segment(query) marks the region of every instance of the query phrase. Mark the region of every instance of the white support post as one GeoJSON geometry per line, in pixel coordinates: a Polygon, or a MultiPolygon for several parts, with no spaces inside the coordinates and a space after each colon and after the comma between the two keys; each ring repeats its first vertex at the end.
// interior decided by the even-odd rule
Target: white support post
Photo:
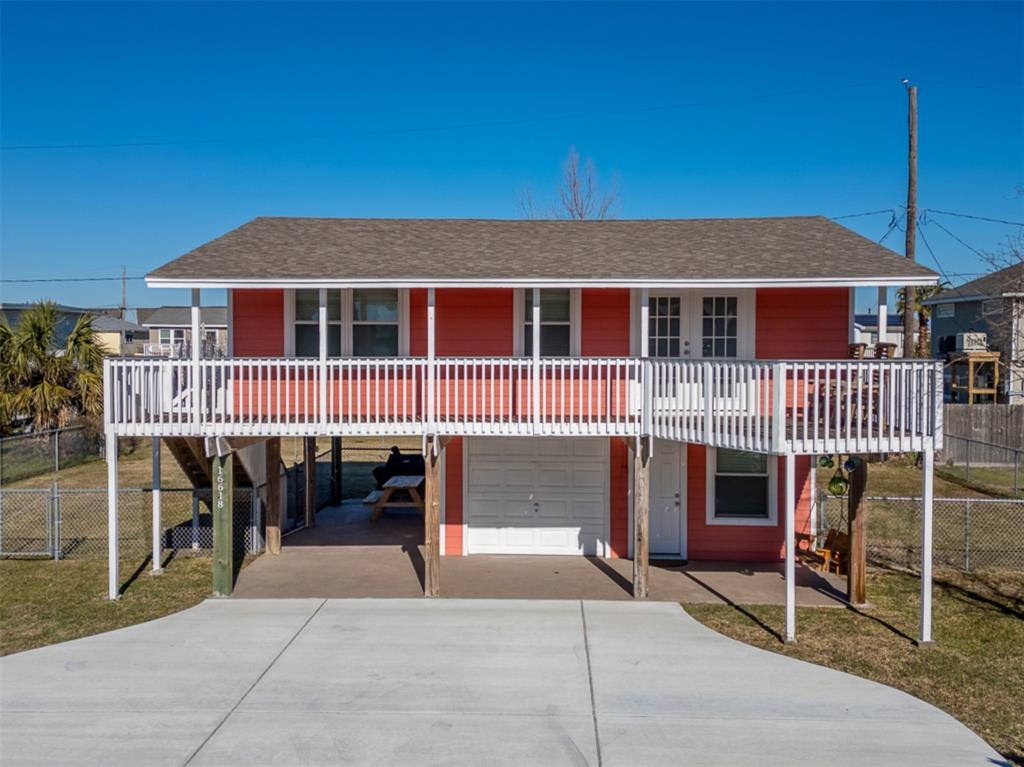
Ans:
{"type": "Polygon", "coordinates": [[[119,596],[119,530],[118,507],[118,440],[113,431],[108,429],[106,433],[105,450],[107,465],[108,519],[108,599],[117,600],[119,596]]]}
{"type": "Polygon", "coordinates": [[[202,388],[200,379],[201,341],[201,306],[200,289],[194,287],[191,292],[191,352],[192,402],[193,406],[192,411],[194,427],[198,427],[201,419],[202,388]]]}
{"type": "Polygon", "coordinates": [[[785,459],[785,551],[785,624],[784,643],[792,643],[796,641],[796,626],[795,539],[795,508],[796,504],[795,483],[795,454],[786,452],[785,459]]]}
{"type": "Polygon", "coordinates": [[[318,312],[319,330],[318,392],[318,420],[322,427],[326,427],[327,417],[326,399],[327,395],[327,368],[328,346],[328,329],[327,289],[321,288],[319,292],[319,308],[318,312]]]}
{"type": "Polygon", "coordinates": [[[919,645],[929,645],[933,643],[932,632],[932,587],[933,507],[934,485],[934,449],[929,445],[923,452],[923,469],[921,547],[921,597],[921,609],[919,645]]]}
{"type": "Polygon", "coordinates": [[[435,366],[436,350],[436,291],[432,287],[427,290],[427,372],[428,379],[427,392],[427,422],[426,430],[428,434],[436,434],[435,413],[436,385],[436,370],[435,366]]]}
{"type": "Polygon", "coordinates": [[[159,574],[163,572],[161,564],[162,546],[161,492],[161,441],[159,437],[152,437],[152,444],[152,574],[159,574]]]}
{"type": "MultiPolygon", "coordinates": [[[[640,343],[639,356],[644,359],[649,358],[649,322],[650,310],[649,289],[644,288],[640,290],[640,343]]],[[[641,419],[641,433],[649,433],[650,404],[648,397],[649,391],[649,372],[646,361],[642,366],[639,383],[640,387],[639,395],[642,418],[641,419]]],[[[636,447],[639,451],[639,441],[636,447]]]]}
{"type": "Polygon", "coordinates": [[[886,343],[888,334],[887,322],[888,316],[888,288],[883,286],[878,288],[878,296],[877,300],[878,304],[877,315],[878,337],[878,343],[886,343]]]}
{"type": "Polygon", "coordinates": [[[532,288],[532,299],[531,316],[533,373],[532,378],[532,410],[535,429],[539,431],[542,420],[540,396],[540,379],[541,371],[540,367],[541,351],[541,292],[539,288],[532,288]]]}

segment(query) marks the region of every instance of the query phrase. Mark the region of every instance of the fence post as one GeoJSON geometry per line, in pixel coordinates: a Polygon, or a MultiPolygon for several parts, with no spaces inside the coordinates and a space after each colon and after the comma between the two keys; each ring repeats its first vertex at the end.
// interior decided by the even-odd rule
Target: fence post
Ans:
{"type": "Polygon", "coordinates": [[[971,568],[971,501],[968,497],[965,502],[964,552],[964,572],[970,572],[971,568]]]}
{"type": "Polygon", "coordinates": [[[54,450],[55,468],[55,472],[60,472],[60,466],[59,443],[60,429],[53,430],[54,438],[54,450]]]}
{"type": "Polygon", "coordinates": [[[1018,450],[1014,450],[1014,469],[1013,490],[1014,496],[1018,496],[1020,493],[1020,488],[1019,479],[1021,458],[1022,452],[1018,450]]]}
{"type": "Polygon", "coordinates": [[[51,506],[53,517],[53,559],[58,562],[61,558],[61,516],[59,492],[56,480],[51,487],[51,506]]]}
{"type": "Polygon", "coordinates": [[[970,469],[971,447],[973,440],[967,439],[966,442],[966,457],[965,478],[965,482],[970,482],[970,469]]]}
{"type": "Polygon", "coordinates": [[[200,501],[197,493],[193,491],[192,500],[192,522],[191,526],[192,538],[192,549],[197,550],[199,547],[198,535],[199,529],[199,505],[200,501]]]}

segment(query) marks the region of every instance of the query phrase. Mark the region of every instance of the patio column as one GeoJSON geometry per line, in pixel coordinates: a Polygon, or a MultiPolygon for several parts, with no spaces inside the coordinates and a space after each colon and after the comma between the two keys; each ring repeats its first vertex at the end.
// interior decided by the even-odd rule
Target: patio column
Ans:
{"type": "Polygon", "coordinates": [[[265,487],[266,497],[264,502],[265,514],[266,544],[267,552],[272,555],[278,555],[281,551],[281,508],[280,475],[280,437],[275,437],[267,440],[265,450],[266,483],[265,487]]]}
{"type": "Polygon", "coordinates": [[[436,368],[435,364],[436,352],[436,294],[434,288],[428,288],[426,308],[427,314],[427,410],[427,418],[426,431],[428,435],[436,432],[435,424],[436,384],[436,368]]]}
{"type": "Polygon", "coordinates": [[[317,451],[316,437],[305,437],[304,441],[304,478],[305,482],[304,503],[305,526],[311,528],[316,526],[317,492],[316,449],[317,451]]]}
{"type": "Polygon", "coordinates": [[[639,599],[645,599],[648,595],[649,565],[649,529],[650,443],[651,439],[648,435],[639,438],[634,451],[634,490],[633,507],[634,529],[633,574],[633,597],[639,599]]]}
{"type": "Polygon", "coordinates": [[[339,505],[342,501],[342,492],[341,488],[342,472],[342,438],[337,436],[331,436],[331,501],[332,505],[339,505]]]}
{"type": "Polygon", "coordinates": [[[190,351],[192,387],[191,385],[193,425],[198,426],[201,420],[201,411],[202,389],[200,381],[201,369],[201,330],[200,291],[197,287],[191,290],[191,340],[190,351]]]}
{"type": "Polygon", "coordinates": [[[108,599],[117,600],[119,596],[119,528],[118,505],[118,440],[112,430],[108,429],[105,438],[105,453],[107,465],[108,523],[108,599]]]}
{"type": "Polygon", "coordinates": [[[436,597],[440,595],[440,453],[443,448],[443,443],[435,436],[426,440],[425,469],[424,528],[424,595],[428,597],[436,597]]]}
{"type": "Polygon", "coordinates": [[[921,646],[933,645],[932,630],[932,572],[934,471],[934,449],[930,444],[923,452],[921,552],[921,606],[920,635],[917,643],[921,646]]]}
{"type": "Polygon", "coordinates": [[[877,301],[878,305],[877,314],[878,338],[878,343],[886,343],[888,331],[887,325],[888,313],[888,289],[885,287],[879,287],[877,301]]]}
{"type": "Polygon", "coordinates": [[[152,574],[161,574],[163,570],[161,565],[162,543],[161,502],[161,439],[155,436],[151,439],[152,447],[152,574]]]}
{"type": "Polygon", "coordinates": [[[795,643],[796,620],[795,565],[795,507],[796,503],[795,482],[795,455],[791,453],[785,453],[785,494],[784,498],[785,534],[785,621],[784,643],[795,643]]]}
{"type": "Polygon", "coordinates": [[[233,590],[235,563],[233,497],[234,481],[234,456],[232,452],[222,456],[216,454],[211,460],[212,496],[213,556],[213,596],[229,596],[233,590]]]}
{"type": "Polygon", "coordinates": [[[318,421],[323,427],[327,421],[327,368],[328,346],[328,328],[327,290],[322,287],[319,291],[319,307],[318,314],[319,332],[318,387],[318,421]]]}
{"type": "Polygon", "coordinates": [[[540,390],[541,326],[541,292],[539,288],[532,288],[532,297],[531,313],[532,347],[532,405],[531,409],[536,433],[539,433],[542,420],[540,397],[540,390]]]}

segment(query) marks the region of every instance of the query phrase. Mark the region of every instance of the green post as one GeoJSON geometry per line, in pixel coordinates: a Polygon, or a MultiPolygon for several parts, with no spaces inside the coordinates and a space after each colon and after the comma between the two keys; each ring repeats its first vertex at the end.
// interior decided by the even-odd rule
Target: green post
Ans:
{"type": "Polygon", "coordinates": [[[234,478],[233,469],[234,455],[230,454],[225,456],[216,456],[212,458],[212,481],[213,565],[213,596],[230,596],[234,583],[234,568],[233,489],[234,478]]]}

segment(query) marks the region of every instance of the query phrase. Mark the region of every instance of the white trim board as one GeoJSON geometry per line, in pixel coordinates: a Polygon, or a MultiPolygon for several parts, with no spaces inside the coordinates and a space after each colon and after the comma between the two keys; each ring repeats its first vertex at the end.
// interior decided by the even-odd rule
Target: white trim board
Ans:
{"type": "Polygon", "coordinates": [[[717,448],[710,446],[706,446],[705,499],[705,523],[710,526],[749,526],[772,527],[778,526],[778,509],[779,505],[778,490],[779,456],[775,454],[766,454],[768,479],[768,518],[719,517],[715,517],[715,481],[717,458],[717,448]]]}
{"type": "Polygon", "coordinates": [[[756,288],[789,287],[889,287],[934,285],[938,283],[938,274],[932,277],[887,275],[872,277],[842,278],[766,278],[698,279],[629,279],[579,278],[567,279],[535,278],[494,278],[465,280],[420,278],[380,279],[251,278],[176,278],[146,277],[146,286],[156,288],[208,288],[219,289],[244,287],[299,289],[344,289],[370,287],[391,288],[417,288],[540,287],[563,288],[567,287],[630,288],[685,288],[726,289],[740,287],[756,288]]]}

